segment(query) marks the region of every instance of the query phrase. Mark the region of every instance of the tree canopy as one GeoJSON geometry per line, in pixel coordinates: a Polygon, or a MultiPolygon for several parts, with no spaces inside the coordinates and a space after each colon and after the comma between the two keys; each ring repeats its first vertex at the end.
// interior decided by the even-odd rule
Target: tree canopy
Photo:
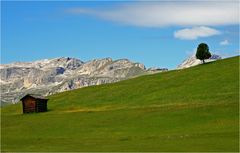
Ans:
{"type": "Polygon", "coordinates": [[[204,64],[206,62],[203,60],[208,59],[211,57],[211,53],[209,52],[209,48],[207,44],[205,43],[201,43],[200,45],[199,43],[196,54],[196,58],[202,60],[204,64]]]}

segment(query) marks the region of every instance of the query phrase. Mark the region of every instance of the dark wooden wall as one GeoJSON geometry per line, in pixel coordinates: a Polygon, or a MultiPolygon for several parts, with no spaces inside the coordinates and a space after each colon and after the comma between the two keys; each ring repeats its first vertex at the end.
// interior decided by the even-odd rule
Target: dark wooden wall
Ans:
{"type": "Polygon", "coordinates": [[[47,111],[47,100],[43,99],[38,99],[36,105],[37,103],[37,105],[36,109],[37,107],[36,112],[43,112],[47,111]]]}
{"type": "Polygon", "coordinates": [[[47,99],[36,99],[32,97],[28,96],[30,97],[27,97],[22,100],[23,112],[24,113],[39,112],[43,112],[47,111],[47,99]]]}
{"type": "Polygon", "coordinates": [[[27,97],[22,101],[23,105],[23,113],[35,112],[36,106],[36,99],[31,97],[27,97]]]}

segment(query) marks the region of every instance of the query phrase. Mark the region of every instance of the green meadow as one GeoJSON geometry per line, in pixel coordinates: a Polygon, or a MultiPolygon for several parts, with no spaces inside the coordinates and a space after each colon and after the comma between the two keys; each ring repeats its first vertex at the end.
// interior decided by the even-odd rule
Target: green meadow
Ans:
{"type": "Polygon", "coordinates": [[[168,151],[175,152],[186,151],[197,152],[195,151],[209,152],[214,151],[239,152],[239,56],[230,58],[209,63],[182,70],[175,70],[151,75],[147,75],[115,83],[88,87],[61,93],[49,96],[48,107],[49,111],[44,113],[22,114],[22,108],[21,103],[7,106],[1,108],[1,152],[15,152],[19,151],[24,152],[30,151],[47,152],[66,152],[70,151],[75,152],[91,152],[98,151],[113,152],[168,151]]]}

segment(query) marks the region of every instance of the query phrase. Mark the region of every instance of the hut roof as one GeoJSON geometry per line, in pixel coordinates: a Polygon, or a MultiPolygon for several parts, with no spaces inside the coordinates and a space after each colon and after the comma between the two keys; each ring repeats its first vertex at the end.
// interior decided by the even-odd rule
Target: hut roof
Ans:
{"type": "Polygon", "coordinates": [[[37,99],[43,99],[48,100],[48,99],[40,95],[36,94],[27,94],[20,99],[21,100],[22,100],[27,97],[29,96],[34,98],[37,99]]]}

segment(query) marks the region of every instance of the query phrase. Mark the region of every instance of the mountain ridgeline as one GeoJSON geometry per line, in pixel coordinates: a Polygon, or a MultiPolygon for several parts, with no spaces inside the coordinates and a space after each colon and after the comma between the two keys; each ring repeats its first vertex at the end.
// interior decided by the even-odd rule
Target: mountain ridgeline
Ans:
{"type": "Polygon", "coordinates": [[[47,96],[56,93],[79,88],[89,86],[115,82],[137,76],[152,73],[164,71],[168,69],[152,68],[146,69],[144,65],[140,63],[136,63],[132,62],[127,59],[112,60],[111,58],[97,59],[91,61],[85,62],[75,58],[64,58],[47,59],[31,62],[19,62],[10,64],[6,64],[0,65],[0,73],[1,77],[0,81],[1,85],[1,104],[10,103],[14,103],[19,101],[20,97],[28,93],[35,93],[47,96]]]}

